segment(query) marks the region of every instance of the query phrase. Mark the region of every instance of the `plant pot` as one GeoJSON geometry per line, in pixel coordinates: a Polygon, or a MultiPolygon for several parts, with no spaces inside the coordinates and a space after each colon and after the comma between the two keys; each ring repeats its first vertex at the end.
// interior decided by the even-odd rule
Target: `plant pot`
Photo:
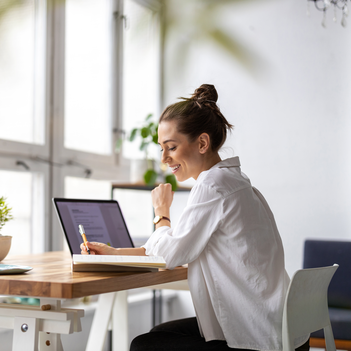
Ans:
{"type": "Polygon", "coordinates": [[[12,236],[4,236],[0,235],[0,261],[2,261],[6,257],[10,250],[11,246],[11,242],[12,236]]]}
{"type": "Polygon", "coordinates": [[[149,169],[152,168],[154,169],[154,162],[153,160],[141,159],[133,159],[132,161],[131,159],[130,178],[130,182],[133,183],[145,184],[144,177],[145,172],[149,169]]]}

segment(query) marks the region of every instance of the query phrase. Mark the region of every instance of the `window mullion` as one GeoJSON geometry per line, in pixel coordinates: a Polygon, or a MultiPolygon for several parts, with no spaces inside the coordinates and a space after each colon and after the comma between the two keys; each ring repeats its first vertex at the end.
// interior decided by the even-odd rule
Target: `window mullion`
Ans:
{"type": "MultiPolygon", "coordinates": [[[[123,60],[124,32],[127,21],[124,12],[124,0],[114,0],[114,22],[113,45],[113,96],[113,118],[115,134],[114,135],[114,148],[118,138],[122,137],[125,130],[123,120],[123,60]]],[[[129,167],[130,161],[124,158],[122,152],[119,153],[115,153],[115,164],[121,167],[129,167]]]]}

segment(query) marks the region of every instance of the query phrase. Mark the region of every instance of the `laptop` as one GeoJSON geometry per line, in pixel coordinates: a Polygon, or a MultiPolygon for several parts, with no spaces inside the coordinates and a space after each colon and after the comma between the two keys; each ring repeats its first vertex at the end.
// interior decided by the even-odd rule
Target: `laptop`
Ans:
{"type": "Polygon", "coordinates": [[[72,255],[81,253],[80,246],[83,241],[78,228],[79,224],[83,225],[86,233],[87,240],[91,242],[95,241],[104,243],[117,248],[125,248],[134,247],[133,243],[119,205],[116,200],[95,200],[75,199],[53,198],[53,203],[70,250],[72,255]]]}

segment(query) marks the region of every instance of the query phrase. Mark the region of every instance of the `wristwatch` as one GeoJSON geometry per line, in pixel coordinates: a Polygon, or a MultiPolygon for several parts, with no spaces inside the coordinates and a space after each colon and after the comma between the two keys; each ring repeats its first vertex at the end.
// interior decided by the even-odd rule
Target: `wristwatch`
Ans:
{"type": "Polygon", "coordinates": [[[161,221],[162,219],[169,220],[167,221],[171,222],[169,218],[164,216],[156,216],[153,220],[153,222],[155,225],[161,221]]]}

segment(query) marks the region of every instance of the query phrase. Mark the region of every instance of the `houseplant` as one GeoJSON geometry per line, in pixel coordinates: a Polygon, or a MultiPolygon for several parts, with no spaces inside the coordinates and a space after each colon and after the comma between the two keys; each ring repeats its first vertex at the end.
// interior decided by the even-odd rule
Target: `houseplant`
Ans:
{"type": "Polygon", "coordinates": [[[2,197],[0,199],[0,261],[2,261],[7,255],[10,249],[11,245],[11,241],[12,237],[10,236],[6,236],[1,234],[1,230],[6,223],[13,218],[12,213],[11,215],[12,208],[8,207],[8,205],[6,202],[6,198],[2,197]]]}
{"type": "MultiPolygon", "coordinates": [[[[175,176],[172,174],[166,174],[167,166],[159,162],[159,167],[154,165],[157,164],[156,160],[151,157],[149,153],[149,147],[153,144],[158,145],[158,124],[152,121],[153,114],[148,114],[143,122],[140,127],[133,128],[127,138],[128,142],[136,142],[140,141],[139,149],[145,153],[145,158],[147,166],[145,171],[143,177],[145,184],[152,186],[160,179],[160,182],[170,183],[174,192],[177,188],[177,182],[175,176]]],[[[116,152],[120,152],[123,141],[123,137],[118,139],[116,146],[116,152]]]]}

